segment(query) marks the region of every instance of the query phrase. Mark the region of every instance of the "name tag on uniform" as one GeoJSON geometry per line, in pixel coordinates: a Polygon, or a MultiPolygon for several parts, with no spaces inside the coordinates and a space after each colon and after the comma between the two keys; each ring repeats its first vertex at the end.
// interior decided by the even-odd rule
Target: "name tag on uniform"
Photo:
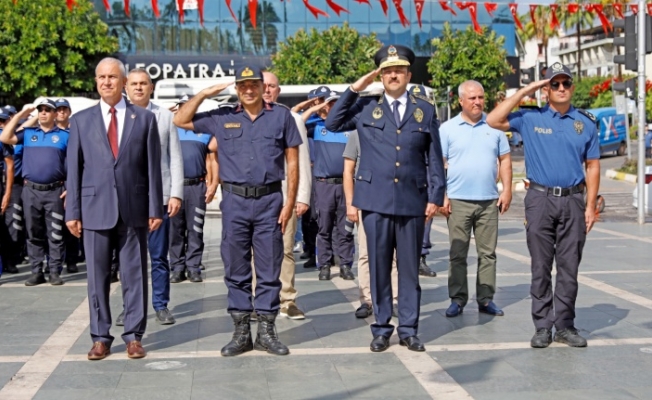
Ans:
{"type": "Polygon", "coordinates": [[[225,123],[224,126],[224,128],[228,129],[231,128],[239,128],[241,127],[241,123],[225,123]]]}
{"type": "Polygon", "coordinates": [[[552,134],[552,129],[550,128],[548,128],[534,127],[534,131],[539,134],[552,134]]]}

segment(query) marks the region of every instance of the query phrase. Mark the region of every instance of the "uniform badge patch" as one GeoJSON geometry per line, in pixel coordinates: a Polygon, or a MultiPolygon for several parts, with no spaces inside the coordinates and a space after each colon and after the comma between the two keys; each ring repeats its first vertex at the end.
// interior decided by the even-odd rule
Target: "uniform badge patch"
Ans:
{"type": "Polygon", "coordinates": [[[58,143],[60,139],[58,136],[59,135],[53,135],[52,138],[52,142],[54,143],[58,143]]]}
{"type": "Polygon", "coordinates": [[[376,107],[373,111],[372,115],[374,119],[379,119],[383,116],[383,112],[381,108],[380,107],[376,107]]]}
{"type": "Polygon", "coordinates": [[[38,138],[36,135],[32,135],[34,136],[31,136],[30,140],[33,142],[35,142],[39,139],[38,138]]]}
{"type": "Polygon", "coordinates": [[[328,132],[326,128],[322,128],[320,132],[322,136],[326,136],[328,132]]]}
{"type": "Polygon", "coordinates": [[[417,122],[421,123],[424,115],[422,110],[419,108],[417,108],[414,112],[414,117],[417,122]]]}
{"type": "Polygon", "coordinates": [[[224,128],[228,129],[231,128],[240,128],[241,126],[241,124],[239,123],[225,123],[224,126],[224,128]]]}
{"type": "Polygon", "coordinates": [[[583,130],[584,126],[583,122],[576,120],[574,123],[574,128],[577,133],[577,134],[581,134],[583,130]]]}

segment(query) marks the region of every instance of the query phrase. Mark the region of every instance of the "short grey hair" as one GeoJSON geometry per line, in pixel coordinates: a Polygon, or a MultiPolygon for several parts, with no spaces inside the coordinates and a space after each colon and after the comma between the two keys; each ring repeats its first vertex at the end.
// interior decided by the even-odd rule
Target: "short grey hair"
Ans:
{"type": "Polygon", "coordinates": [[[149,73],[145,68],[142,68],[138,67],[140,68],[135,68],[129,71],[129,76],[136,73],[145,74],[147,77],[150,84],[152,84],[152,82],[151,77],[149,73]]]}
{"type": "Polygon", "coordinates": [[[458,94],[459,98],[462,98],[465,93],[465,89],[469,86],[473,86],[478,87],[484,92],[484,89],[481,83],[477,81],[473,80],[468,80],[459,85],[458,90],[458,94]]]}
{"type": "Polygon", "coordinates": [[[112,57],[107,57],[105,58],[104,58],[97,64],[95,72],[96,76],[100,65],[108,63],[117,65],[122,75],[122,77],[126,77],[126,70],[124,64],[119,59],[112,57]]]}

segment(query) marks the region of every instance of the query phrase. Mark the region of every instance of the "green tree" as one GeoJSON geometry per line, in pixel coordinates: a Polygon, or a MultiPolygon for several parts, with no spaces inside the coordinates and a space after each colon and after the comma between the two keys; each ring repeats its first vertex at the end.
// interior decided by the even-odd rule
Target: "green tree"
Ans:
{"type": "Polygon", "coordinates": [[[37,96],[47,95],[53,97],[67,95],[76,92],[92,91],[95,86],[93,79],[95,65],[100,59],[117,51],[117,39],[109,36],[107,25],[101,21],[90,0],[79,0],[71,13],[67,10],[65,1],[40,0],[19,1],[14,5],[12,0],[0,0],[0,13],[3,17],[0,24],[0,92],[4,93],[11,102],[18,104],[33,101],[37,96]]]}
{"type": "MultiPolygon", "coordinates": [[[[485,27],[483,34],[477,34],[470,25],[465,31],[453,31],[448,23],[446,23],[440,38],[433,39],[434,54],[427,64],[428,71],[432,76],[432,86],[440,93],[445,92],[448,85],[454,88],[454,93],[460,84],[467,80],[472,79],[478,81],[483,85],[487,102],[487,109],[493,108],[498,92],[504,88],[503,76],[512,73],[512,69],[507,60],[507,53],[503,46],[506,38],[497,36],[495,32],[488,32],[485,27]]],[[[459,106],[457,101],[453,101],[452,108],[456,110],[459,106]]]]}
{"type": "Polygon", "coordinates": [[[558,36],[558,31],[550,28],[551,14],[548,7],[542,6],[538,6],[535,11],[535,18],[536,24],[533,23],[531,19],[530,12],[520,17],[522,21],[527,21],[524,26],[524,30],[518,30],[518,33],[523,43],[524,43],[531,39],[535,39],[539,47],[539,54],[543,54],[545,58],[545,65],[548,65],[548,52],[547,52],[549,40],[550,38],[558,36]]]}
{"type": "Polygon", "coordinates": [[[288,38],[286,42],[280,43],[278,52],[272,56],[272,70],[278,77],[280,81],[286,84],[312,84],[316,83],[331,84],[354,82],[363,75],[376,68],[372,58],[381,45],[374,34],[369,36],[361,35],[346,23],[341,26],[333,26],[326,30],[320,32],[313,28],[308,32],[300,30],[292,37],[288,38]]]}
{"type": "Polygon", "coordinates": [[[576,81],[581,81],[581,63],[582,57],[581,42],[582,30],[588,29],[593,27],[593,23],[594,17],[593,13],[589,12],[584,9],[584,5],[582,1],[579,2],[580,8],[576,13],[570,13],[567,8],[570,1],[566,0],[557,0],[556,4],[559,4],[558,13],[559,21],[566,32],[573,30],[575,30],[577,50],[576,60],[578,73],[576,81]]]}

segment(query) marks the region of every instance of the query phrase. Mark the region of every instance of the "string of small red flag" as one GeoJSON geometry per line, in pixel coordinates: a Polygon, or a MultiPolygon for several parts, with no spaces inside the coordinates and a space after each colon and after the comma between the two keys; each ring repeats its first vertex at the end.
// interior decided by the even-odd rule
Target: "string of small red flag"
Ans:
{"type": "MultiPolygon", "coordinates": [[[[550,11],[549,23],[552,30],[559,28],[560,24],[557,13],[564,10],[572,14],[578,12],[582,9],[586,12],[593,14],[599,19],[606,34],[614,28],[605,14],[605,7],[612,7],[616,18],[623,18],[628,8],[632,13],[638,14],[638,4],[625,4],[617,3],[606,5],[600,3],[588,4],[569,3],[564,5],[554,4],[545,5],[537,4],[528,4],[531,22],[536,25],[537,11],[540,7],[550,11]]],[[[474,30],[482,34],[482,29],[477,19],[479,2],[443,0],[436,0],[443,11],[457,15],[453,5],[460,10],[468,10],[474,30]]],[[[197,9],[201,25],[203,26],[204,18],[204,6],[205,0],[175,0],[178,12],[179,23],[184,23],[184,10],[197,9]]],[[[406,27],[411,25],[403,7],[403,0],[392,0],[402,26],[406,27]]],[[[257,29],[257,18],[258,0],[248,0],[249,19],[253,28],[257,29]]],[[[309,0],[302,0],[304,5],[316,20],[321,16],[328,18],[329,13],[311,4],[309,0]]],[[[518,4],[514,2],[508,5],[515,24],[518,29],[523,30],[524,26],[518,14],[518,4]]],[[[334,0],[325,0],[328,7],[338,16],[342,13],[350,13],[350,11],[339,4],[334,0]]],[[[422,13],[426,0],[413,0],[419,27],[422,27],[422,13]]],[[[490,17],[496,12],[500,3],[494,2],[482,2],[485,10],[490,17]]],[[[158,6],[158,0],[151,0],[152,11],[156,18],[160,18],[160,12],[158,6]]],[[[387,0],[378,0],[384,15],[388,16],[389,5],[387,0]]],[[[233,20],[240,24],[231,6],[232,0],[224,0],[233,20]]],[[[123,0],[125,15],[130,18],[130,0],[123,0]]],[[[77,0],[66,0],[67,7],[71,12],[77,4],[77,0]]],[[[102,0],[107,13],[112,12],[109,0],[102,0]]],[[[370,0],[354,0],[355,2],[373,7],[370,0]]],[[[645,12],[652,15],[652,3],[647,3],[645,12]]],[[[14,5],[20,0],[13,0],[14,5]]]]}

